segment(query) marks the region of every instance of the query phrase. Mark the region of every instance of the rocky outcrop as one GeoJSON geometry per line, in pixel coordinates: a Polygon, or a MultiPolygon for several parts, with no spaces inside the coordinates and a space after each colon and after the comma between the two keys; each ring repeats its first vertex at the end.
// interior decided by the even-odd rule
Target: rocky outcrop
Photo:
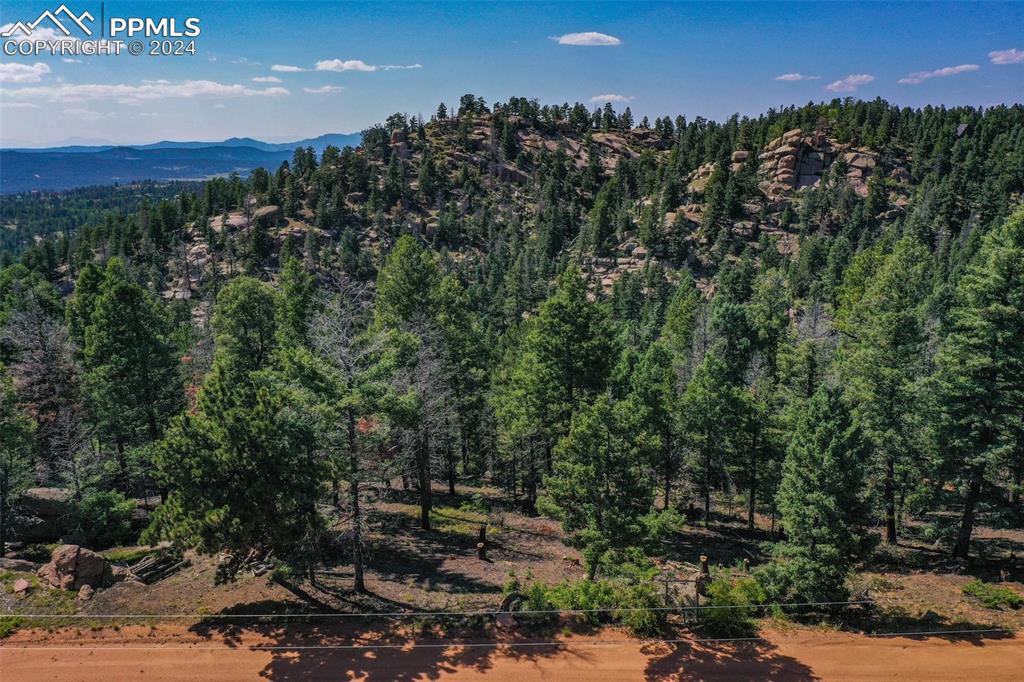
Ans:
{"type": "Polygon", "coordinates": [[[23,559],[8,558],[0,557],[0,569],[13,571],[34,573],[40,568],[40,564],[23,559]]]}
{"type": "Polygon", "coordinates": [[[25,543],[47,542],[60,539],[67,529],[68,506],[71,498],[70,492],[64,488],[54,488],[38,487],[28,489],[21,495],[16,504],[16,514],[12,527],[14,537],[25,543]]]}
{"type": "Polygon", "coordinates": [[[390,143],[390,147],[395,154],[402,160],[408,160],[411,155],[411,151],[407,141],[407,136],[405,132],[401,130],[395,130],[391,132],[390,143]]]}
{"type": "Polygon", "coordinates": [[[113,584],[114,580],[113,572],[103,556],[91,550],[75,545],[61,545],[54,550],[51,557],[51,562],[41,567],[37,572],[38,577],[50,585],[61,589],[78,591],[85,585],[95,588],[113,584]]]}
{"type": "Polygon", "coordinates": [[[759,157],[761,161],[760,171],[764,177],[758,186],[769,199],[776,199],[805,187],[817,185],[825,173],[838,158],[842,157],[848,166],[847,177],[855,192],[864,197],[867,193],[867,181],[877,165],[877,155],[865,150],[855,149],[829,138],[822,132],[806,133],[801,129],[793,129],[768,143],[765,150],[759,157]]]}
{"type": "Polygon", "coordinates": [[[256,223],[262,227],[276,227],[284,218],[283,212],[280,206],[272,205],[268,205],[258,209],[253,213],[253,218],[256,223]]]}
{"type": "Polygon", "coordinates": [[[708,162],[698,167],[694,172],[688,187],[690,193],[702,194],[704,191],[711,176],[714,172],[715,166],[715,162],[708,162]]]}

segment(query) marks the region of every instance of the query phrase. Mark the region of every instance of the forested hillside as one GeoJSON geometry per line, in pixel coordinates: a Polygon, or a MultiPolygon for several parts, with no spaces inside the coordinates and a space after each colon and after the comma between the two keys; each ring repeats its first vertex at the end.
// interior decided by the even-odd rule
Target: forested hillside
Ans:
{"type": "Polygon", "coordinates": [[[72,489],[81,531],[92,544],[135,538],[90,538],[90,514],[116,518],[130,497],[160,496],[144,538],[244,559],[254,549],[296,576],[311,575],[342,531],[362,590],[363,486],[398,479],[419,496],[421,526],[431,526],[432,485],[495,484],[513,505],[558,520],[592,579],[644,565],[685,522],[701,524],[740,499],[747,524],[770,528],[775,544],[757,575],[769,600],[844,600],[849,572],[876,542],[895,544],[912,522],[944,553],[967,559],[975,528],[1024,526],[1024,107],[902,109],[880,101],[837,100],[719,122],[668,116],[637,121],[630,112],[514,99],[491,106],[470,94],[426,120],[397,114],[365,132],[359,148],[296,149],[291,162],[87,213],[82,194],[4,197],[18,204],[16,225],[5,225],[0,276],[0,432],[0,549],[17,534],[15,499],[29,485],[59,485],[72,489]]]}

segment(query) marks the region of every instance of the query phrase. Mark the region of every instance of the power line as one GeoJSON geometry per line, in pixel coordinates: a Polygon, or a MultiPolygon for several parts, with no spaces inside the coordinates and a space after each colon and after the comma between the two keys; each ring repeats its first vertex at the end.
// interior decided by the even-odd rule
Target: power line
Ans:
{"type": "Polygon", "coordinates": [[[774,603],[743,605],[704,605],[653,607],[613,607],[582,609],[553,609],[509,611],[484,610],[472,611],[373,612],[351,613],[333,613],[223,614],[187,613],[173,614],[92,614],[88,613],[64,614],[24,614],[12,613],[3,615],[30,618],[132,618],[149,619],[172,618],[332,618],[379,618],[400,617],[407,618],[430,617],[521,615],[543,614],[548,615],[560,614],[573,615],[592,613],[621,612],[680,612],[713,609],[751,609],[775,607],[792,607],[862,605],[874,603],[870,600],[774,603]]]}
{"type": "MultiPolygon", "coordinates": [[[[663,644],[723,643],[771,641],[763,636],[718,638],[651,638],[587,641],[513,641],[509,642],[491,641],[408,642],[400,644],[334,644],[312,645],[253,645],[245,648],[250,651],[342,650],[374,650],[426,648],[434,649],[459,648],[493,648],[554,647],[569,648],[576,646],[587,646],[591,647],[608,646],[663,644]]],[[[111,650],[182,651],[225,651],[231,649],[221,646],[174,646],[144,645],[106,646],[81,645],[77,646],[0,646],[0,650],[49,651],[71,650],[78,651],[111,650]]],[[[895,632],[874,634],[862,633],[866,637],[929,636],[948,635],[976,635],[988,633],[1011,633],[1015,631],[1005,628],[895,632]]]]}

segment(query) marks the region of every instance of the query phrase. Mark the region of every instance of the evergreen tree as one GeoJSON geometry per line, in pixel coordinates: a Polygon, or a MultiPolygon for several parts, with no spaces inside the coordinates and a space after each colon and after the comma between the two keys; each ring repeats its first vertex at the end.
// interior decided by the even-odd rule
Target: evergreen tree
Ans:
{"type": "Polygon", "coordinates": [[[681,465],[679,453],[680,445],[679,426],[676,417],[680,397],[677,388],[671,353],[663,342],[657,341],[650,345],[641,357],[634,370],[630,383],[630,402],[638,411],[638,417],[642,422],[644,432],[656,435],[660,446],[652,453],[651,466],[662,481],[663,509],[669,509],[673,482],[681,465]]]}
{"type": "Polygon", "coordinates": [[[271,339],[275,337],[273,292],[257,281],[242,278],[229,283],[222,291],[212,320],[217,342],[213,368],[199,392],[196,411],[178,417],[156,450],[158,477],[170,494],[154,515],[148,538],[165,538],[208,554],[229,550],[235,560],[221,565],[221,577],[231,578],[251,550],[273,557],[286,568],[297,568],[311,575],[317,557],[323,522],[316,508],[317,492],[323,477],[322,461],[316,454],[315,434],[302,400],[288,378],[275,370],[271,339]]]}
{"type": "Polygon", "coordinates": [[[284,264],[280,280],[280,294],[277,298],[278,335],[282,346],[304,345],[308,343],[308,334],[315,301],[315,280],[304,269],[297,258],[289,258],[284,264]]]}
{"type": "Polygon", "coordinates": [[[658,447],[657,437],[644,432],[630,401],[612,403],[607,396],[601,396],[574,416],[569,433],[559,442],[554,473],[545,478],[545,486],[550,496],[553,509],[570,535],[568,543],[582,551],[586,562],[588,578],[593,579],[600,565],[610,560],[610,556],[642,542],[646,534],[642,520],[653,503],[653,487],[646,473],[651,451],[658,447]]]}
{"type": "Polygon", "coordinates": [[[944,470],[963,496],[963,511],[954,556],[967,558],[977,508],[986,485],[996,483],[995,478],[1003,469],[1019,434],[1024,405],[1024,231],[1024,209],[1018,209],[1004,224],[989,235],[957,286],[955,306],[951,315],[953,325],[938,354],[937,401],[940,417],[939,430],[944,470]]]}
{"type": "Polygon", "coordinates": [[[783,477],[779,492],[779,505],[787,540],[775,546],[780,563],[767,569],[765,573],[772,601],[839,601],[847,598],[846,579],[860,548],[864,510],[862,494],[865,447],[860,431],[836,390],[823,385],[816,392],[798,418],[783,466],[783,477]]]}
{"type": "Polygon", "coordinates": [[[32,421],[22,414],[16,405],[16,397],[11,379],[4,366],[0,365],[0,558],[5,555],[10,523],[13,519],[14,500],[34,481],[31,460],[31,435],[33,427],[32,421]]]}
{"type": "Polygon", "coordinates": [[[90,324],[86,329],[83,362],[85,369],[83,385],[90,417],[97,430],[115,449],[121,485],[128,485],[127,448],[160,439],[167,422],[184,401],[178,351],[173,334],[173,323],[160,302],[139,286],[128,281],[119,259],[112,259],[108,264],[104,280],[99,290],[90,324]]]}
{"type": "Polygon", "coordinates": [[[379,273],[377,282],[378,294],[375,306],[375,324],[379,327],[398,327],[418,317],[429,318],[433,315],[435,290],[440,278],[439,270],[430,253],[426,250],[410,235],[403,235],[396,243],[379,273]]]}
{"type": "Polygon", "coordinates": [[[901,480],[913,480],[914,452],[920,448],[919,407],[922,403],[925,334],[922,305],[928,291],[927,270],[930,259],[926,249],[912,238],[905,238],[899,242],[873,278],[846,322],[851,338],[842,348],[841,371],[846,381],[848,395],[856,404],[855,415],[876,455],[878,476],[882,483],[881,497],[885,507],[886,542],[897,543],[897,498],[901,480]]]}
{"type": "Polygon", "coordinates": [[[85,330],[90,325],[95,306],[103,281],[103,271],[90,261],[82,268],[75,283],[75,291],[68,299],[65,310],[69,336],[80,354],[85,344],[85,330]]]}

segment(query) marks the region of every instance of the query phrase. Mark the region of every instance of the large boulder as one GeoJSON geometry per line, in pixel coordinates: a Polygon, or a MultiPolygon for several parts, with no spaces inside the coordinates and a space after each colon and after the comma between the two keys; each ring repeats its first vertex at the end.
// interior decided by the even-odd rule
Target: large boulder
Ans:
{"type": "Polygon", "coordinates": [[[0,557],[0,569],[14,571],[35,573],[40,568],[40,564],[28,560],[0,557]]]}
{"type": "Polygon", "coordinates": [[[27,489],[18,500],[18,504],[29,514],[42,517],[58,517],[66,513],[68,503],[71,498],[71,492],[65,488],[53,487],[38,487],[27,489]]]}
{"type": "Polygon", "coordinates": [[[71,493],[66,488],[46,487],[39,487],[26,490],[18,499],[15,505],[16,512],[12,525],[13,536],[25,543],[47,542],[59,539],[66,532],[71,493]]]}
{"type": "Polygon", "coordinates": [[[111,584],[113,576],[111,569],[104,558],[100,554],[78,545],[61,545],[54,550],[50,562],[39,569],[37,575],[52,586],[67,590],[79,590],[85,585],[95,588],[111,584]]]}
{"type": "Polygon", "coordinates": [[[254,221],[262,227],[276,227],[284,218],[282,207],[274,205],[269,205],[260,208],[255,211],[253,215],[254,221]]]}

